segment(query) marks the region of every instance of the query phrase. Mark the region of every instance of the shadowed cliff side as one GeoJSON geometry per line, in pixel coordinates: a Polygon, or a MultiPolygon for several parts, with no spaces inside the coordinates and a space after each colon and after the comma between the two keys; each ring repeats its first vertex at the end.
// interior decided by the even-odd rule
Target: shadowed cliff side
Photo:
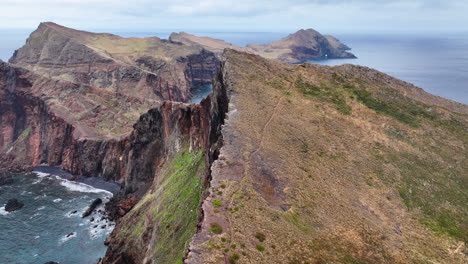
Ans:
{"type": "MultiPolygon", "coordinates": [[[[166,102],[138,117],[133,117],[128,110],[132,108],[131,98],[123,97],[118,107],[122,107],[114,118],[123,123],[126,116],[131,123],[133,118],[137,121],[133,126],[129,125],[129,133],[116,136],[102,135],[95,128],[91,118],[78,118],[80,112],[70,107],[68,111],[62,111],[63,107],[54,101],[50,94],[43,94],[45,86],[57,92],[62,90],[67,92],[68,102],[71,104],[80,103],[102,107],[99,100],[80,101],[82,94],[93,88],[62,81],[53,80],[33,74],[26,70],[3,63],[0,66],[0,140],[0,163],[5,170],[23,170],[45,163],[52,166],[59,166],[75,174],[94,176],[100,176],[108,180],[115,180],[124,184],[126,194],[140,189],[145,190],[152,182],[156,173],[164,162],[167,155],[174,152],[180,145],[182,141],[189,145],[191,149],[205,149],[209,142],[217,139],[209,133],[217,128],[216,122],[212,123],[211,118],[223,120],[221,112],[225,103],[218,105],[218,100],[223,100],[222,95],[211,97],[200,104],[191,105],[174,102],[166,102]]],[[[109,120],[111,110],[98,111],[93,115],[98,124],[109,120]]],[[[102,92],[103,96],[107,96],[106,92],[102,92]]]]}
{"type": "Polygon", "coordinates": [[[220,74],[214,81],[214,92],[206,99],[201,102],[201,106],[208,114],[202,118],[197,118],[196,113],[188,113],[194,121],[191,127],[199,127],[202,134],[189,137],[175,134],[169,139],[175,141],[170,145],[174,147],[173,151],[166,153],[159,169],[156,173],[150,174],[140,170],[138,166],[134,166],[142,175],[153,175],[152,186],[130,212],[120,219],[109,240],[109,248],[101,263],[182,263],[183,259],[187,252],[189,242],[195,234],[203,213],[201,209],[201,202],[205,198],[211,175],[210,169],[212,162],[216,159],[222,143],[221,132],[221,126],[224,122],[228,104],[226,91],[224,87],[223,79],[220,74]],[[194,146],[193,141],[201,139],[204,144],[194,146]]]}

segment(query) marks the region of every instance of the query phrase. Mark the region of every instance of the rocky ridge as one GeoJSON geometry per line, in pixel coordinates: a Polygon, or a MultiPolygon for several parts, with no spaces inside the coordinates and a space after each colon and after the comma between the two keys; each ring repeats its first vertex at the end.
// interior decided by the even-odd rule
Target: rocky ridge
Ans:
{"type": "Polygon", "coordinates": [[[155,37],[147,38],[124,38],[110,34],[85,32],[64,27],[51,22],[42,23],[30,36],[23,47],[16,51],[9,62],[13,64],[33,71],[49,78],[58,79],[105,89],[117,93],[142,99],[146,98],[159,101],[164,100],[180,101],[185,102],[190,98],[190,88],[195,85],[210,84],[212,77],[218,70],[219,62],[213,54],[198,46],[179,45],[155,37]]]}
{"type": "Polygon", "coordinates": [[[240,47],[224,41],[207,37],[199,37],[184,32],[178,33],[172,33],[169,38],[170,41],[190,45],[201,46],[219,55],[226,49],[232,49],[243,52],[259,55],[266,58],[278,60],[289,63],[301,63],[313,60],[340,58],[356,58],[353,54],[349,52],[350,48],[332,36],[325,36],[312,29],[302,29],[284,38],[269,44],[262,45],[256,44],[250,44],[245,47],[240,47]]]}
{"type": "MultiPolygon", "coordinates": [[[[4,168],[26,168],[43,163],[59,166],[75,174],[100,176],[123,184],[122,216],[108,242],[109,249],[101,263],[323,263],[414,263],[423,262],[462,263],[466,262],[465,193],[464,176],[466,171],[466,122],[467,106],[425,93],[422,89],[366,67],[348,65],[330,67],[306,64],[290,65],[230,49],[221,54],[207,48],[199,51],[222,60],[213,82],[214,92],[199,104],[165,101],[157,94],[146,97],[133,94],[132,85],[121,89],[78,78],[80,70],[70,65],[82,63],[63,59],[68,51],[49,60],[58,62],[56,71],[45,54],[35,61],[33,44],[29,43],[12,58],[13,64],[0,63],[0,166],[4,168]],[[113,135],[98,125],[109,127],[122,118],[129,121],[123,130],[113,135]],[[116,100],[104,111],[98,110],[110,99],[116,100]],[[76,77],[63,78],[65,70],[76,77]],[[86,107],[80,108],[74,104],[82,101],[86,107]]],[[[63,35],[82,48],[94,51],[78,53],[111,58],[108,63],[133,65],[135,57],[126,51],[136,40],[72,30],[53,25],[53,34],[63,35]]],[[[203,82],[208,71],[187,67],[182,71],[195,73],[191,82],[203,82]]],[[[314,31],[276,43],[280,49],[314,31]]],[[[200,58],[187,56],[175,60],[183,63],[200,58]]],[[[43,48],[52,47],[37,34],[43,48]]],[[[192,46],[173,40],[167,45],[192,46]]],[[[303,58],[311,52],[306,50],[299,57],[303,58]]],[[[338,47],[338,43],[330,39],[329,44],[338,47]]],[[[150,69],[157,64],[145,63],[150,69]]]]}

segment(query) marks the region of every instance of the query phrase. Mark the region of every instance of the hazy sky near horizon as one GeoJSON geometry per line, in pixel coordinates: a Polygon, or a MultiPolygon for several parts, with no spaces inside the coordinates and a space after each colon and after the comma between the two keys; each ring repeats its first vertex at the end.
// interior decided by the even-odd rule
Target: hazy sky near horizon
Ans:
{"type": "Polygon", "coordinates": [[[0,29],[15,29],[19,28],[30,29],[35,28],[41,21],[52,21],[70,27],[88,30],[143,31],[171,30],[202,31],[289,31],[301,28],[312,28],[326,32],[447,32],[468,31],[468,0],[254,0],[173,0],[169,1],[155,0],[128,0],[124,1],[106,0],[0,0],[0,29]]]}

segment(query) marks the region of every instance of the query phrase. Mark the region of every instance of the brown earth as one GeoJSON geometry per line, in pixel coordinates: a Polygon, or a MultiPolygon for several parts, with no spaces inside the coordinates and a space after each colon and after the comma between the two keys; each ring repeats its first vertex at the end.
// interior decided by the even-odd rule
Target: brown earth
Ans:
{"type": "Polygon", "coordinates": [[[351,49],[332,36],[325,36],[312,29],[301,30],[291,34],[284,38],[269,44],[262,45],[256,44],[250,44],[245,47],[240,47],[227,42],[223,40],[215,39],[207,37],[200,37],[183,32],[179,33],[172,33],[169,38],[170,41],[190,45],[201,46],[210,51],[220,56],[224,49],[232,49],[243,52],[259,55],[266,58],[275,59],[289,63],[300,63],[312,60],[331,58],[357,58],[351,53],[347,51],[351,49]]]}
{"type": "MultiPolygon", "coordinates": [[[[412,85],[366,67],[347,65],[332,67],[305,64],[291,65],[228,49],[221,57],[219,50],[225,43],[205,44],[206,50],[198,44],[163,40],[155,38],[136,39],[72,30],[50,23],[43,23],[11,60],[15,65],[0,62],[0,167],[10,169],[27,169],[42,163],[59,166],[75,174],[98,176],[124,184],[121,205],[123,216],[109,240],[109,248],[103,263],[203,263],[466,263],[467,220],[467,106],[429,94],[412,85]],[[190,86],[209,82],[216,69],[222,69],[213,82],[215,92],[199,104],[187,104],[162,100],[186,101],[190,96],[190,86]]],[[[327,44],[343,51],[348,48],[331,38],[307,29],[268,46],[257,47],[260,54],[271,47],[282,51],[268,55],[285,61],[296,62],[329,53],[327,44]],[[303,43],[305,49],[292,49],[295,43],[303,43]]]]}
{"type": "Polygon", "coordinates": [[[225,55],[223,74],[230,96],[230,105],[227,121],[222,131],[224,142],[219,158],[213,164],[210,196],[203,203],[204,216],[201,229],[192,242],[186,263],[466,263],[467,217],[466,202],[467,166],[467,106],[428,94],[416,87],[368,68],[349,65],[330,67],[306,64],[297,67],[229,50],[225,55]],[[221,225],[222,233],[214,232],[213,223],[221,225]]]}
{"type": "Polygon", "coordinates": [[[51,22],[42,23],[30,36],[23,47],[16,51],[9,62],[16,65],[33,71],[49,78],[60,79],[104,89],[117,93],[142,99],[182,101],[187,101],[190,97],[190,88],[197,85],[211,84],[212,76],[219,70],[219,61],[212,53],[199,46],[191,46],[174,43],[154,37],[146,38],[123,38],[115,35],[104,33],[94,33],[76,30],[64,27],[51,22]]]}

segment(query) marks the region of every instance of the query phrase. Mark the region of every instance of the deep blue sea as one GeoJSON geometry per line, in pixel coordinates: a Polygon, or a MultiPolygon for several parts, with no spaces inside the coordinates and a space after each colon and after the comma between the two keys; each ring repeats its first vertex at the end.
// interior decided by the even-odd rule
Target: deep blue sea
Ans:
{"type": "MultiPolygon", "coordinates": [[[[42,170],[27,174],[13,175],[13,184],[0,186],[0,263],[5,264],[9,263],[22,264],[41,264],[51,261],[70,264],[95,264],[99,258],[103,257],[107,248],[104,244],[105,239],[114,227],[114,223],[106,220],[100,212],[104,210],[103,205],[99,206],[96,211],[86,218],[81,218],[82,214],[96,198],[101,198],[105,202],[112,198],[112,193],[103,189],[99,189],[84,183],[69,181],[57,175],[46,173],[42,170]],[[5,211],[5,204],[12,197],[24,203],[24,207],[16,211],[10,212],[5,211]]],[[[96,178],[89,178],[87,182],[93,181],[114,189],[118,187],[96,178]]]]}
{"type": "MultiPolygon", "coordinates": [[[[356,64],[371,67],[401,79],[412,83],[424,89],[430,93],[468,104],[468,33],[462,34],[444,34],[424,35],[412,34],[402,35],[377,33],[379,34],[333,34],[343,42],[352,48],[352,51],[359,59],[346,59],[319,61],[314,63],[329,65],[337,65],[345,63],[356,64]]],[[[271,42],[289,34],[287,33],[248,32],[190,32],[197,35],[215,37],[242,46],[251,43],[257,43],[262,44],[271,42]]],[[[22,31],[2,30],[0,34],[1,38],[0,47],[0,59],[7,60],[12,55],[13,51],[23,45],[30,31],[20,30],[22,31]]],[[[138,37],[155,36],[167,38],[171,32],[148,33],[136,32],[111,32],[126,37],[134,36],[138,37]]]]}

